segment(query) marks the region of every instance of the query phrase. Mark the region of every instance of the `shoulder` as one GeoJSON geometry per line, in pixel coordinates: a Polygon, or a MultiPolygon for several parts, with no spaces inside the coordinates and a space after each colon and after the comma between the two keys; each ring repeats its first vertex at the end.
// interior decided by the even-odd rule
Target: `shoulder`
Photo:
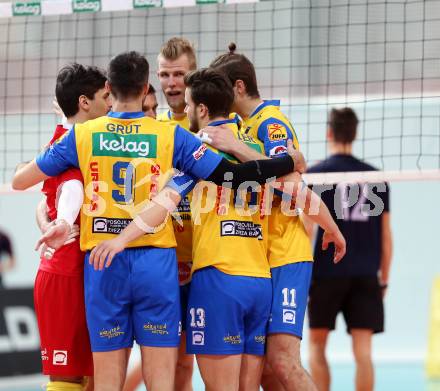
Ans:
{"type": "Polygon", "coordinates": [[[166,122],[170,121],[169,117],[168,116],[168,111],[169,110],[165,111],[157,115],[156,120],[160,122],[166,122]]]}
{"type": "Polygon", "coordinates": [[[324,160],[319,162],[307,168],[307,173],[320,173],[329,171],[330,168],[331,170],[332,165],[330,159],[326,159],[324,160]]]}

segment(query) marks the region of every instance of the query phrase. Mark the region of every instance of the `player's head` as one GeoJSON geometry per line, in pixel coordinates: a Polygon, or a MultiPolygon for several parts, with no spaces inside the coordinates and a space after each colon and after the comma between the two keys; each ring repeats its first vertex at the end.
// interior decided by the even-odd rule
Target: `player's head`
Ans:
{"type": "Polygon", "coordinates": [[[248,58],[242,54],[235,53],[236,47],[235,43],[231,43],[229,46],[229,52],[221,55],[216,58],[211,62],[210,67],[218,70],[224,73],[229,79],[233,86],[235,97],[233,109],[235,112],[242,99],[249,98],[259,98],[260,96],[258,89],[256,74],[254,66],[248,58]]]}
{"type": "Polygon", "coordinates": [[[135,51],[131,51],[122,53],[112,58],[108,67],[108,84],[111,92],[115,99],[122,102],[131,101],[141,98],[144,99],[147,94],[148,90],[149,64],[145,57],[135,51]]]}
{"type": "Polygon", "coordinates": [[[158,69],[157,73],[160,83],[168,104],[172,111],[176,113],[183,113],[185,108],[184,91],[185,91],[184,78],[186,73],[197,68],[196,58],[194,46],[185,38],[175,37],[168,40],[162,47],[158,56],[158,69]]]}
{"type": "Polygon", "coordinates": [[[143,102],[142,106],[142,110],[146,116],[153,118],[156,118],[157,114],[157,110],[158,104],[156,96],[156,91],[154,87],[150,84],[149,85],[148,92],[143,102]]]}
{"type": "Polygon", "coordinates": [[[84,66],[77,63],[73,63],[65,66],[58,72],[55,91],[58,104],[66,117],[70,118],[75,116],[79,113],[83,114],[84,120],[93,119],[107,114],[111,107],[111,99],[108,92],[105,87],[106,79],[105,72],[95,66],[84,66]]]}
{"type": "Polygon", "coordinates": [[[208,124],[210,120],[217,118],[228,118],[230,112],[234,97],[232,86],[230,82],[222,73],[209,68],[193,71],[185,75],[184,81],[186,88],[185,95],[186,107],[186,111],[190,124],[190,130],[197,133],[200,129],[208,124]]]}
{"type": "Polygon", "coordinates": [[[340,144],[347,145],[352,144],[356,137],[358,123],[358,119],[354,111],[348,107],[338,109],[332,109],[330,112],[328,122],[327,137],[329,141],[340,144]]]}

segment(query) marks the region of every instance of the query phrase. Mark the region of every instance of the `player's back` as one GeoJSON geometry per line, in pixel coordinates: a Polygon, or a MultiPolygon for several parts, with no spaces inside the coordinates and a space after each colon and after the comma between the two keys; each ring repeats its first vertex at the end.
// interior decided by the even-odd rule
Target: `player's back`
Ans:
{"type": "MultiPolygon", "coordinates": [[[[300,218],[296,216],[286,215],[281,211],[281,198],[275,195],[271,214],[269,220],[269,249],[268,253],[270,266],[275,267],[297,262],[309,261],[313,260],[311,245],[306,231],[300,218]]],[[[292,125],[285,115],[280,111],[280,100],[274,100],[270,101],[265,101],[254,110],[250,117],[245,119],[244,128],[245,133],[261,141],[264,145],[264,149],[266,156],[273,158],[287,154],[287,140],[292,139],[295,148],[299,150],[299,143],[294,129],[292,125]]]]}
{"type": "MultiPolygon", "coordinates": [[[[248,193],[247,189],[237,193],[209,182],[202,182],[199,189],[195,189],[193,193],[193,216],[195,220],[193,230],[193,271],[209,266],[213,266],[226,274],[259,277],[270,277],[269,265],[267,259],[267,245],[268,221],[267,217],[260,213],[262,192],[260,186],[253,192],[248,193]],[[197,209],[201,206],[213,207],[212,211],[204,212],[197,209]]],[[[251,137],[239,132],[236,119],[217,121],[210,124],[212,126],[227,125],[236,137],[240,139],[250,147],[262,153],[262,145],[251,137]]],[[[231,161],[236,162],[234,158],[227,154],[218,151],[218,153],[231,161]]]]}
{"type": "MultiPolygon", "coordinates": [[[[315,258],[314,277],[355,276],[371,276],[376,275],[379,268],[381,255],[381,212],[389,210],[389,197],[388,186],[384,183],[366,184],[351,183],[353,184],[341,183],[328,190],[321,192],[319,185],[315,188],[322,193],[321,198],[331,212],[347,243],[347,252],[342,262],[335,265],[332,259],[332,248],[324,252],[319,244],[322,239],[323,231],[319,227],[314,254],[315,258]],[[370,209],[375,211],[370,213],[370,209]]],[[[344,154],[336,154],[309,168],[308,173],[364,171],[377,171],[374,167],[350,155],[344,154]]]]}
{"type": "MultiPolygon", "coordinates": [[[[81,217],[81,249],[89,250],[102,240],[109,239],[120,232],[158,191],[162,188],[172,174],[174,150],[175,126],[157,121],[145,116],[141,113],[111,113],[106,116],[75,126],[74,133],[79,166],[83,174],[86,198],[81,217]]],[[[145,235],[129,244],[129,248],[152,245],[163,248],[176,247],[171,221],[167,221],[163,229],[154,234],[145,235]]]]}

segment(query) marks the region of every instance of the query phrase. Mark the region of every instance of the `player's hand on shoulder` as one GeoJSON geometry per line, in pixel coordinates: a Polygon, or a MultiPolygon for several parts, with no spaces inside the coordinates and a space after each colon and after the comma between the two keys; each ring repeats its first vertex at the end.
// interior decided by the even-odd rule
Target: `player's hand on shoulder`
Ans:
{"type": "Polygon", "coordinates": [[[346,243],[345,239],[339,229],[338,229],[333,232],[325,231],[322,240],[322,249],[327,250],[329,244],[334,243],[335,250],[334,253],[334,263],[338,263],[344,256],[346,252],[346,243]]]}
{"type": "Polygon", "coordinates": [[[237,140],[234,135],[232,131],[225,125],[220,125],[218,126],[208,126],[200,130],[197,134],[202,141],[210,145],[219,150],[230,154],[233,150],[233,145],[237,140]]]}
{"type": "Polygon", "coordinates": [[[115,237],[115,238],[101,242],[93,249],[90,255],[89,264],[93,266],[95,270],[103,270],[104,266],[108,269],[112,263],[114,256],[125,249],[125,245],[120,239],[119,237],[115,237]]]}
{"type": "Polygon", "coordinates": [[[42,236],[38,241],[36,245],[35,250],[40,250],[40,251],[44,257],[49,256],[48,249],[56,250],[65,244],[65,243],[68,238],[71,231],[71,227],[66,221],[62,220],[55,220],[55,224],[49,227],[49,228],[42,236]]]}
{"type": "Polygon", "coordinates": [[[301,152],[297,150],[293,147],[293,143],[291,139],[290,138],[287,142],[287,151],[288,153],[292,158],[294,162],[294,171],[299,173],[301,174],[305,172],[307,168],[307,165],[304,156],[301,152]]]}

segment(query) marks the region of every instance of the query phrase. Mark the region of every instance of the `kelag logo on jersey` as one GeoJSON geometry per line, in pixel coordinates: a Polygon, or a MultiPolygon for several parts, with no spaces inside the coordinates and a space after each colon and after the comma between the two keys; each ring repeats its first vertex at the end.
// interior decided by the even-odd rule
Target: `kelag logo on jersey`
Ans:
{"type": "Polygon", "coordinates": [[[157,136],[148,134],[124,135],[108,133],[94,133],[92,137],[92,156],[99,156],[125,157],[134,158],[157,158],[157,136]]]}
{"type": "Polygon", "coordinates": [[[287,132],[285,126],[282,125],[278,123],[274,123],[267,126],[268,133],[268,137],[270,141],[276,141],[283,140],[287,139],[287,132]]]}

